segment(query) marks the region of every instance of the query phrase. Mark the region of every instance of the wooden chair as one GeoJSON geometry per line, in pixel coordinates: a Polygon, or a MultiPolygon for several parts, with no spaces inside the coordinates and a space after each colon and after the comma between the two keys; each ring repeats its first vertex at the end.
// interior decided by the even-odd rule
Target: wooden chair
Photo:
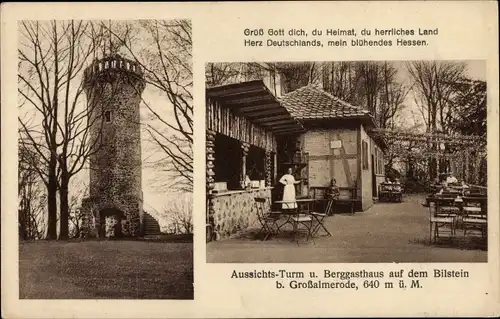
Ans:
{"type": "Polygon", "coordinates": [[[486,239],[487,227],[487,197],[466,197],[464,199],[463,216],[462,223],[464,231],[464,236],[466,236],[467,231],[475,229],[481,231],[481,237],[486,239]]]}
{"type": "Polygon", "coordinates": [[[257,207],[257,216],[261,227],[258,233],[259,234],[263,232],[265,233],[264,241],[268,239],[270,235],[275,235],[279,233],[279,227],[277,223],[281,216],[279,212],[271,212],[270,205],[268,210],[266,204],[267,199],[262,197],[258,197],[254,198],[256,203],[257,207]]]}
{"type": "Polygon", "coordinates": [[[435,242],[440,236],[440,228],[442,229],[446,226],[450,227],[449,234],[454,237],[455,233],[456,217],[459,212],[459,208],[454,205],[454,199],[448,198],[432,198],[429,207],[429,212],[430,216],[429,220],[430,224],[430,242],[435,242]]]}
{"type": "Polygon", "coordinates": [[[330,215],[330,210],[331,212],[334,202],[333,198],[327,201],[326,207],[324,213],[314,212],[314,211],[310,213],[316,221],[316,225],[314,227],[312,231],[312,235],[314,236],[320,229],[321,228],[326,232],[328,236],[332,236],[331,234],[325,226],[324,224],[324,220],[326,217],[330,215]]]}
{"type": "Polygon", "coordinates": [[[310,239],[314,240],[312,235],[313,225],[313,217],[308,213],[300,213],[299,207],[296,202],[290,202],[289,204],[290,208],[286,209],[287,203],[283,203],[283,208],[289,211],[287,214],[290,216],[288,221],[292,224],[293,230],[293,241],[296,241],[297,245],[299,244],[298,238],[298,234],[300,230],[299,227],[300,225],[304,226],[304,229],[307,235],[306,242],[310,239]]]}

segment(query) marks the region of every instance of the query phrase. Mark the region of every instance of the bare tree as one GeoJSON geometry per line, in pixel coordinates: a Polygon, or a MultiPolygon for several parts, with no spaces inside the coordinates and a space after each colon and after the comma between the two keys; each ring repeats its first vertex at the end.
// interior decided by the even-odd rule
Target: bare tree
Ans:
{"type": "Polygon", "coordinates": [[[243,69],[243,63],[207,63],[205,68],[206,86],[211,87],[218,86],[226,84],[238,82],[238,78],[242,81],[247,79],[242,79],[243,69]]]}
{"type": "Polygon", "coordinates": [[[381,91],[383,87],[382,73],[381,71],[382,67],[380,62],[366,61],[356,62],[356,71],[359,83],[361,82],[358,86],[359,91],[358,96],[362,98],[362,102],[365,106],[368,111],[377,119],[379,112],[378,108],[379,104],[381,91]]]}
{"type": "Polygon", "coordinates": [[[452,110],[449,106],[454,93],[457,93],[455,83],[462,78],[466,69],[466,65],[460,62],[446,61],[415,61],[406,63],[406,67],[410,75],[412,82],[412,88],[415,93],[415,97],[429,132],[438,130],[446,132],[448,122],[452,119],[447,117],[452,110]]]}
{"type": "Polygon", "coordinates": [[[186,194],[173,199],[168,203],[164,204],[162,211],[158,212],[161,218],[168,221],[168,226],[169,232],[180,234],[192,234],[193,230],[192,200],[192,194],[186,194]]]}
{"type": "MultiPolygon", "coordinates": [[[[411,78],[415,101],[421,113],[423,119],[426,125],[426,132],[435,132],[448,133],[449,125],[453,120],[452,114],[453,108],[449,105],[456,91],[455,83],[462,78],[466,69],[466,65],[460,62],[446,61],[415,61],[406,63],[406,67],[411,78]]],[[[429,160],[429,172],[431,180],[437,176],[437,162],[434,157],[429,160]]],[[[429,147],[437,151],[438,144],[433,141],[429,141],[429,147]]]]}
{"type": "Polygon", "coordinates": [[[382,66],[382,89],[378,115],[378,123],[380,128],[387,128],[390,124],[393,129],[395,125],[394,120],[396,116],[404,107],[404,102],[408,93],[408,89],[401,83],[396,80],[397,69],[385,61],[382,66]]]}
{"type": "Polygon", "coordinates": [[[84,85],[82,81],[82,75],[85,67],[96,54],[97,45],[102,37],[102,29],[97,29],[89,22],[71,20],[43,22],[37,21],[24,21],[20,23],[21,43],[18,51],[19,57],[18,90],[23,102],[20,106],[31,116],[19,117],[21,129],[21,148],[33,147],[41,158],[41,164],[37,170],[47,188],[48,200],[48,239],[57,238],[56,222],[57,218],[57,192],[59,189],[60,215],[60,238],[68,238],[69,207],[68,200],[70,179],[84,167],[90,155],[94,153],[98,144],[96,140],[91,141],[90,128],[92,124],[90,115],[91,107],[86,107],[83,101],[84,85]]]}
{"type": "Polygon", "coordinates": [[[46,200],[45,194],[43,190],[44,185],[42,184],[38,174],[34,166],[38,164],[38,160],[37,153],[32,150],[23,148],[19,148],[18,153],[19,160],[18,171],[18,188],[19,208],[18,212],[19,232],[20,239],[41,239],[44,233],[43,229],[46,200]]]}
{"type": "Polygon", "coordinates": [[[159,185],[163,188],[169,187],[178,190],[191,192],[193,185],[193,154],[192,145],[193,141],[192,50],[192,28],[190,22],[185,20],[141,20],[132,23],[116,24],[101,24],[111,36],[112,40],[123,53],[134,60],[142,67],[148,88],[164,99],[159,101],[143,98],[143,103],[149,111],[149,121],[144,123],[146,131],[154,145],[162,152],[163,156],[153,160],[154,167],[172,176],[168,183],[159,185]]]}
{"type": "Polygon", "coordinates": [[[392,122],[399,111],[404,107],[403,103],[406,97],[408,91],[403,84],[398,82],[397,77],[398,70],[391,62],[359,61],[352,62],[346,61],[340,62],[327,62],[323,64],[322,72],[323,76],[323,86],[325,90],[340,99],[355,105],[364,106],[373,116],[376,120],[379,127],[385,128],[392,122]]]}
{"type": "Polygon", "coordinates": [[[358,79],[355,70],[354,62],[344,61],[338,62],[326,62],[322,68],[323,76],[323,89],[336,97],[342,100],[356,105],[358,101],[357,98],[358,79]]]}
{"type": "Polygon", "coordinates": [[[321,79],[321,75],[319,67],[319,63],[315,62],[280,62],[278,63],[268,63],[270,67],[275,69],[280,75],[282,79],[282,86],[284,90],[284,93],[288,93],[306,85],[319,83],[321,79]]]}

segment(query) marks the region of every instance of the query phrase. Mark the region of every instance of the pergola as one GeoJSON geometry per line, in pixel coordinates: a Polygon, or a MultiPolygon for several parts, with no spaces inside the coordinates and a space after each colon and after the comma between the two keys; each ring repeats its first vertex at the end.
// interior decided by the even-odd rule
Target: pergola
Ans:
{"type": "Polygon", "coordinates": [[[432,159],[436,159],[437,171],[439,174],[439,167],[441,160],[446,160],[449,164],[450,169],[455,175],[469,183],[478,181],[480,172],[479,167],[482,158],[486,157],[486,137],[482,136],[453,134],[445,134],[433,132],[428,132],[424,133],[385,129],[375,129],[371,132],[386,140],[400,142],[399,145],[394,143],[388,143],[391,152],[411,158],[419,160],[432,159]],[[414,143],[420,148],[420,152],[412,152],[400,144],[405,142],[414,143]],[[470,166],[471,160],[475,169],[472,175],[470,171],[470,166]]]}

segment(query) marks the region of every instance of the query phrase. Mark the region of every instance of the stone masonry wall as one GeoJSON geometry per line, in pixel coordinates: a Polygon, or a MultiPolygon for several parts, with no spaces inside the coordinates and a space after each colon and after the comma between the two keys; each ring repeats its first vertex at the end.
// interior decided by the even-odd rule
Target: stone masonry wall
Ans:
{"type": "MultiPolygon", "coordinates": [[[[257,213],[257,207],[254,198],[257,197],[263,197],[270,198],[271,194],[271,189],[269,188],[256,190],[244,191],[228,194],[220,194],[213,199],[215,229],[218,233],[221,239],[226,238],[237,232],[258,224],[257,213]]],[[[270,205],[269,201],[265,204],[270,205]]]]}
{"type": "Polygon", "coordinates": [[[89,106],[90,120],[92,124],[91,133],[91,139],[98,142],[97,152],[90,159],[90,196],[93,206],[93,214],[97,223],[94,227],[103,227],[100,212],[106,209],[116,209],[123,213],[124,217],[121,221],[124,235],[135,236],[140,233],[142,213],[141,156],[140,121],[139,106],[144,85],[140,69],[133,62],[119,58],[109,58],[105,62],[97,61],[85,71],[85,85],[89,106]],[[110,112],[110,120],[106,121],[106,112],[110,112]]]}

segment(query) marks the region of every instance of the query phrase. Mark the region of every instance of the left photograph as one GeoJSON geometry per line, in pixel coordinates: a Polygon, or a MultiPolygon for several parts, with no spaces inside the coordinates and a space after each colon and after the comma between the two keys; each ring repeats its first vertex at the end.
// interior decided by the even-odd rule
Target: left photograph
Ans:
{"type": "Polygon", "coordinates": [[[193,299],[193,225],[192,216],[193,164],[192,29],[190,20],[71,20],[35,21],[18,21],[18,204],[19,250],[19,299],[193,299]]]}

